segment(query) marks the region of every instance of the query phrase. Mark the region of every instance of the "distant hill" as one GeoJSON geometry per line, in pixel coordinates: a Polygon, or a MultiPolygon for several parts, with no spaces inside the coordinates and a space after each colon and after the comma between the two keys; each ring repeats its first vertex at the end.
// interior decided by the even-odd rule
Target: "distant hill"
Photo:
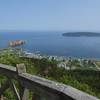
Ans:
{"type": "Polygon", "coordinates": [[[64,33],[61,35],[68,37],[100,37],[100,33],[92,32],[66,32],[68,33],[64,33]]]}

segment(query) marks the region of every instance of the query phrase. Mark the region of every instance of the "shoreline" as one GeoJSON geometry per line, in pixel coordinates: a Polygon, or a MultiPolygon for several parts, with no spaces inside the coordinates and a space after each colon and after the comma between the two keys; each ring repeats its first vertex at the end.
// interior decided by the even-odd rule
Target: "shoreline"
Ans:
{"type": "Polygon", "coordinates": [[[66,60],[70,59],[74,60],[75,59],[79,59],[84,60],[82,59],[87,60],[89,60],[100,61],[100,58],[93,58],[89,57],[91,58],[87,57],[80,57],[68,56],[62,56],[56,55],[44,54],[39,51],[41,53],[35,53],[38,51],[32,52],[27,52],[27,50],[23,50],[26,52],[32,54],[39,55],[45,57],[56,57],[54,58],[58,57],[56,58],[62,58],[66,60]]]}
{"type": "Polygon", "coordinates": [[[46,54],[42,53],[40,52],[42,51],[36,51],[32,52],[28,50],[25,50],[21,48],[15,48],[17,47],[13,48],[15,47],[12,47],[8,48],[3,48],[1,49],[0,47],[0,51],[5,50],[11,49],[14,50],[20,50],[24,52],[31,54],[30,55],[32,54],[35,55],[33,54],[38,55],[45,57],[51,57],[49,56],[54,57],[66,59],[82,59],[89,60],[100,61],[100,58],[98,58],[92,57],[94,58],[88,57],[84,57],[80,56],[82,57],[69,56],[57,55],[48,54],[44,53],[46,54]]]}

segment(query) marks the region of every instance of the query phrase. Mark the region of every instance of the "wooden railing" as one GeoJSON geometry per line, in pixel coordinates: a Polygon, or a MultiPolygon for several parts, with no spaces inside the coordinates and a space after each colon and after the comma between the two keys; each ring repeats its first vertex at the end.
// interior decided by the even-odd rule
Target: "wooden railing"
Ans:
{"type": "Polygon", "coordinates": [[[28,74],[27,72],[26,74],[26,70],[24,64],[17,64],[16,67],[0,64],[0,74],[6,76],[7,78],[7,79],[4,84],[1,84],[0,91],[1,100],[5,100],[3,98],[3,94],[5,91],[5,90],[9,88],[12,89],[15,96],[16,100],[30,100],[29,97],[29,91],[31,91],[32,95],[32,100],[99,100],[99,99],[95,97],[81,91],[74,88],[73,87],[62,84],[52,81],[36,76],[28,74]],[[19,84],[20,88],[18,90],[18,86],[15,85],[14,80],[18,80],[17,81],[19,84]]]}

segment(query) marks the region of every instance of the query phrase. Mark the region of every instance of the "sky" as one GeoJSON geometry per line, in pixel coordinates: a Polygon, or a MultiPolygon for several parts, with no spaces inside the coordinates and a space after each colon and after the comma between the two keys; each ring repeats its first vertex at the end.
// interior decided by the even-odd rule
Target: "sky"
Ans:
{"type": "Polygon", "coordinates": [[[0,30],[25,30],[42,31],[99,31],[100,33],[100,0],[0,0],[0,30]]]}

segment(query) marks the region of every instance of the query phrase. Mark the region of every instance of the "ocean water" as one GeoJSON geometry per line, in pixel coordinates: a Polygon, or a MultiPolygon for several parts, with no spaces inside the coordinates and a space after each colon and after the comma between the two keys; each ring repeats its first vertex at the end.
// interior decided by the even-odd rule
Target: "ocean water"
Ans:
{"type": "Polygon", "coordinates": [[[16,39],[21,40],[19,39],[24,40],[27,42],[24,45],[16,47],[18,48],[22,48],[27,51],[29,52],[33,52],[40,51],[41,54],[52,55],[63,56],[70,57],[68,56],[75,57],[81,58],[79,57],[88,58],[99,58],[100,60],[100,37],[66,37],[62,36],[62,32],[0,32],[0,49],[1,49],[9,47],[8,44],[9,41],[14,40],[18,40],[16,39]]]}

